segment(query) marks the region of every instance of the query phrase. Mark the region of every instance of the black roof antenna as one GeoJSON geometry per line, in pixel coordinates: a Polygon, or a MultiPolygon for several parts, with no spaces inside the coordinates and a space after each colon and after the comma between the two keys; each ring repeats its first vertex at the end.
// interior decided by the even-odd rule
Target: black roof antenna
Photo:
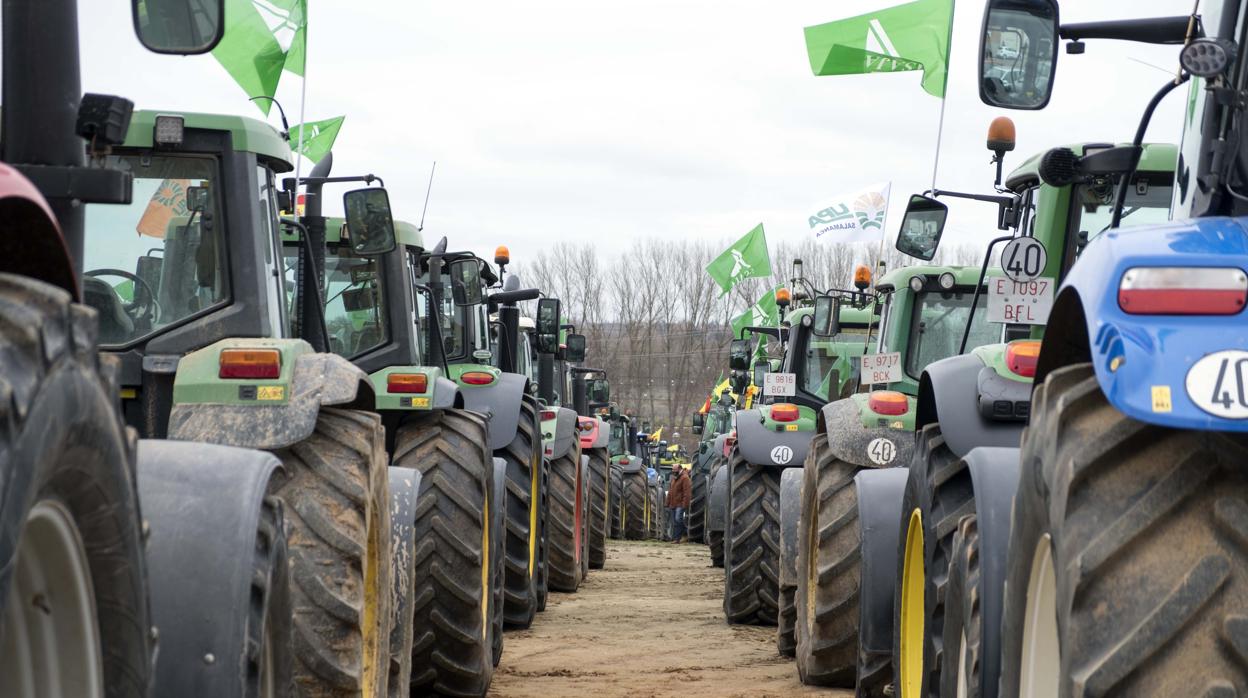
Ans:
{"type": "Polygon", "coordinates": [[[436,171],[436,161],[433,161],[431,172],[427,187],[426,198],[422,211],[422,215],[418,230],[423,231],[425,219],[425,215],[427,211],[434,175],[436,171]]]}
{"type": "Polygon", "coordinates": [[[265,95],[259,95],[261,96],[252,97],[247,100],[253,102],[259,99],[268,99],[278,108],[282,123],[283,129],[281,136],[284,140],[289,140],[290,129],[287,118],[279,101],[272,97],[265,95]]]}

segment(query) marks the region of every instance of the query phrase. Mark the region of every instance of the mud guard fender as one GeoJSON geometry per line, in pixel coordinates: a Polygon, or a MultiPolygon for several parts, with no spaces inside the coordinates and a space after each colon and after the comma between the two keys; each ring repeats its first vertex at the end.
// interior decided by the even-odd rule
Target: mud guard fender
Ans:
{"type": "Polygon", "coordinates": [[[472,386],[468,388],[460,388],[459,392],[463,398],[464,408],[485,415],[488,422],[489,446],[492,451],[496,451],[509,445],[516,436],[527,379],[519,374],[501,373],[496,381],[486,386],[472,386]]]}
{"type": "Polygon", "coordinates": [[[974,353],[947,358],[930,364],[921,377],[916,416],[916,433],[927,424],[938,422],[947,445],[957,457],[965,457],[974,447],[1018,447],[1024,423],[1018,422],[988,420],[982,416],[978,403],[980,373],[986,366],[974,353]]]}
{"type": "Polygon", "coordinates": [[[390,585],[391,601],[391,620],[388,640],[390,651],[391,681],[397,680],[394,668],[402,663],[403,658],[395,653],[410,653],[414,629],[410,620],[414,610],[405,594],[405,585],[410,585],[410,575],[414,562],[416,544],[415,537],[415,528],[421,479],[421,472],[411,468],[392,466],[388,470],[388,498],[391,516],[391,561],[392,577],[390,585]]]}
{"type": "MultiPolygon", "coordinates": [[[[160,636],[154,695],[185,695],[243,696],[249,648],[263,641],[263,632],[271,632],[270,641],[286,648],[290,639],[289,623],[278,623],[267,629],[263,627],[264,611],[252,596],[255,582],[286,586],[285,525],[280,501],[266,496],[273,475],[283,467],[276,457],[265,452],[215,445],[141,439],[139,443],[136,475],[143,516],[151,528],[146,548],[150,585],[151,619],[160,636]],[[284,551],[274,556],[278,569],[269,569],[269,554],[258,560],[261,537],[269,537],[264,546],[281,545],[284,551]],[[210,650],[216,661],[204,662],[205,652],[210,650]],[[268,573],[268,579],[255,580],[256,573],[268,573]]],[[[286,677],[274,676],[280,686],[290,681],[290,656],[284,658],[286,677]]],[[[275,618],[288,617],[289,610],[273,609],[275,618]]]]}
{"type": "Polygon", "coordinates": [[[805,460],[813,434],[808,431],[769,431],[763,423],[758,409],[738,411],[736,424],[737,436],[737,447],[745,461],[755,465],[785,467],[793,467],[801,465],[805,460]],[[786,459],[776,457],[787,453],[790,457],[786,459]]]}
{"type": "Polygon", "coordinates": [[[284,404],[267,404],[255,402],[246,404],[175,403],[170,414],[169,439],[269,450],[285,448],[303,440],[313,433],[321,407],[332,406],[351,408],[373,409],[375,401],[372,385],[368,375],[346,359],[334,354],[304,353],[296,357],[291,379],[289,400],[284,404]]]}
{"type": "MultiPolygon", "coordinates": [[[[983,618],[1002,618],[1005,582],[1013,500],[1017,489],[1020,470],[1020,450],[1016,448],[975,448],[965,457],[972,479],[979,536],[980,587],[983,618]]],[[[982,670],[984,676],[1000,676],[1001,629],[999,624],[985,623],[982,642],[985,649],[990,651],[983,655],[984,666],[982,670]]]]}
{"type": "Polygon", "coordinates": [[[782,472],[779,497],[780,519],[780,557],[779,584],[784,585],[794,585],[798,583],[797,562],[799,531],[799,520],[802,503],[804,468],[787,468],[782,472]]]}
{"type": "Polygon", "coordinates": [[[897,574],[897,552],[899,543],[902,501],[908,475],[907,468],[898,467],[874,470],[864,470],[855,475],[855,486],[857,490],[862,563],[861,582],[859,641],[860,652],[891,655],[893,647],[894,592],[897,574]]]}
{"type": "Polygon", "coordinates": [[[626,456],[626,462],[616,463],[614,465],[619,468],[622,473],[627,474],[635,473],[642,470],[642,460],[636,456],[626,456]]]}
{"type": "Polygon", "coordinates": [[[712,479],[709,495],[707,501],[708,514],[707,519],[707,526],[709,530],[718,531],[725,531],[725,514],[727,506],[728,488],[728,467],[721,467],[712,479]]]}
{"type": "Polygon", "coordinates": [[[561,407],[556,410],[555,432],[550,443],[551,450],[549,457],[553,459],[562,457],[570,452],[574,446],[579,447],[579,439],[577,435],[577,425],[578,419],[575,411],[568,408],[561,407]]]}
{"type": "Polygon", "coordinates": [[[462,406],[463,401],[458,384],[451,380],[441,376],[435,379],[434,385],[432,405],[432,410],[439,410],[450,409],[462,406]]]}
{"type": "Polygon", "coordinates": [[[863,424],[858,405],[853,399],[843,399],[825,405],[819,413],[817,430],[827,435],[827,448],[835,458],[860,467],[876,468],[907,464],[911,461],[915,442],[915,433],[889,427],[868,427],[863,424]]]}

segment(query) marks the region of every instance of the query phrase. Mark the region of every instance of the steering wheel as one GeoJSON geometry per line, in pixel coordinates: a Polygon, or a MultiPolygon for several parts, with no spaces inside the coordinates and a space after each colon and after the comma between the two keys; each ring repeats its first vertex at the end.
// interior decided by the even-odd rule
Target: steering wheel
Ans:
{"type": "Polygon", "coordinates": [[[122,302],[122,306],[125,313],[137,322],[142,318],[150,328],[154,323],[156,316],[160,314],[161,309],[154,290],[147,281],[135,274],[124,270],[111,268],[101,268],[84,272],[85,275],[96,277],[103,276],[117,276],[134,282],[136,291],[140,285],[144,289],[147,299],[147,303],[138,303],[139,293],[133,293],[131,303],[122,302]]]}

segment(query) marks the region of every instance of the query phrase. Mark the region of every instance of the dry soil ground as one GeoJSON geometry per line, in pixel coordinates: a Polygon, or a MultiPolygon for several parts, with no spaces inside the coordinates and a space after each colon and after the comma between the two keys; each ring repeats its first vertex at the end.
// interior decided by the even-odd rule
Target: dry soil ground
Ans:
{"type": "Polygon", "coordinates": [[[701,545],[674,545],[669,543],[609,541],[607,568],[593,571],[576,594],[552,593],[547,608],[528,630],[507,632],[503,659],[494,677],[490,695],[505,698],[584,696],[591,698],[682,696],[736,696],[747,697],[816,695],[840,698],[852,697],[852,691],[816,690],[800,685],[793,662],[777,654],[774,628],[726,625],[721,609],[723,570],[711,567],[708,548],[701,545]]]}

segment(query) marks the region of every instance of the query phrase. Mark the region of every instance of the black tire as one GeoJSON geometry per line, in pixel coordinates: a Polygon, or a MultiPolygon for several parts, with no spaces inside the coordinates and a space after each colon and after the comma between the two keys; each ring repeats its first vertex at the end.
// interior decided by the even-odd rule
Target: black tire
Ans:
{"type": "Polygon", "coordinates": [[[548,537],[550,497],[549,493],[550,481],[550,461],[543,457],[541,466],[540,493],[537,519],[539,528],[536,562],[537,568],[536,590],[537,598],[537,612],[544,612],[546,608],[549,594],[549,544],[548,537]]]}
{"type": "Polygon", "coordinates": [[[548,496],[546,536],[549,586],[551,590],[571,593],[577,590],[581,579],[580,532],[583,522],[580,506],[580,477],[579,448],[571,448],[567,453],[551,461],[548,496]]]}
{"type": "Polygon", "coordinates": [[[390,608],[390,515],[384,433],[378,414],[355,410],[322,408],[313,433],[292,447],[273,451],[284,465],[284,472],[274,477],[273,492],[285,502],[293,616],[294,679],[299,690],[316,695],[355,696],[384,694],[387,679],[390,608]]]}
{"type": "Polygon", "coordinates": [[[705,543],[705,536],[706,498],[708,493],[707,478],[702,472],[691,472],[691,494],[690,505],[685,517],[689,541],[693,543],[705,543]]]}
{"type": "MultiPolygon", "coordinates": [[[[46,504],[64,508],[81,538],[91,576],[100,647],[102,687],[110,697],[146,697],[153,674],[146,568],[135,477],[135,440],[122,423],[118,402],[117,361],[96,354],[97,320],[93,310],[73,302],[63,290],[23,277],[0,273],[0,495],[0,620],[11,610],[9,604],[26,601],[12,598],[15,555],[23,540],[24,526],[34,508],[46,504]]],[[[6,672],[6,690],[23,691],[6,672]]],[[[6,638],[0,628],[0,647],[6,638]]],[[[39,648],[29,648],[41,659],[39,648]]]]}
{"type": "Polygon", "coordinates": [[[797,616],[795,600],[796,586],[796,561],[798,540],[799,518],[801,506],[801,489],[805,469],[787,468],[781,474],[780,506],[781,518],[781,549],[779,591],[779,608],[776,640],[778,653],[783,656],[794,657],[796,652],[796,622],[797,616]]]}
{"type": "Polygon", "coordinates": [[[582,583],[589,577],[589,560],[590,510],[590,478],[587,460],[582,457],[581,475],[580,500],[579,504],[580,512],[580,579],[582,583]]]}
{"type": "Polygon", "coordinates": [[[729,504],[725,529],[725,588],[723,604],[726,619],[733,624],[776,625],[779,606],[779,487],[782,468],[752,465],[745,460],[735,446],[730,457],[729,504]]]}
{"type": "Polygon", "coordinates": [[[494,462],[487,450],[487,422],[479,414],[459,409],[450,409],[409,417],[396,433],[393,465],[420,470],[421,478],[415,525],[414,589],[411,693],[482,697],[488,689],[493,674],[493,622],[488,577],[495,571],[489,560],[489,512],[494,462]]]}
{"type": "Polygon", "coordinates": [[[666,517],[667,511],[662,493],[662,489],[658,482],[653,481],[649,482],[650,505],[649,529],[651,539],[663,541],[668,539],[668,533],[666,517]]]}
{"type": "Polygon", "coordinates": [[[394,467],[388,472],[391,514],[391,620],[389,634],[388,695],[392,698],[404,698],[409,695],[412,662],[413,626],[412,617],[415,595],[415,556],[417,551],[414,525],[419,493],[419,475],[411,469],[394,467]]]}
{"type": "Polygon", "coordinates": [[[945,669],[940,678],[940,695],[944,698],[959,698],[959,656],[965,680],[964,698],[986,698],[997,695],[996,686],[981,686],[981,673],[983,666],[981,653],[982,631],[979,549],[979,537],[976,516],[965,516],[959,522],[957,531],[954,535],[946,603],[946,615],[943,633],[943,644],[951,653],[945,669]],[[964,645],[965,655],[961,656],[964,645]]]}
{"type": "Polygon", "coordinates": [[[610,522],[609,536],[613,539],[622,539],[624,535],[622,524],[623,481],[624,477],[623,471],[619,466],[611,465],[609,471],[608,503],[610,522]]]}
{"type": "Polygon", "coordinates": [[[491,615],[492,619],[492,665],[498,668],[504,649],[504,599],[505,573],[504,557],[506,530],[504,511],[504,503],[506,499],[506,463],[495,462],[494,483],[490,510],[491,514],[491,561],[493,569],[492,578],[491,615]]]}
{"type": "Polygon", "coordinates": [[[647,536],[647,518],[649,511],[649,490],[645,471],[640,471],[633,473],[623,473],[622,497],[621,508],[622,526],[626,540],[645,540],[647,536]]]}
{"type": "Polygon", "coordinates": [[[507,464],[507,496],[505,504],[506,518],[504,616],[508,628],[526,628],[530,626],[538,609],[538,595],[537,590],[540,525],[534,525],[541,508],[541,466],[543,459],[536,401],[527,395],[523,400],[516,434],[511,443],[495,452],[495,456],[503,458],[507,464]]]}
{"type": "Polygon", "coordinates": [[[1060,649],[1060,667],[1051,672],[1060,695],[1109,696],[1243,695],[1248,689],[1248,622],[1244,615],[1248,595],[1248,435],[1165,428],[1136,421],[1119,412],[1106,399],[1089,364],[1054,370],[1034,393],[1031,422],[1023,441],[1020,477],[1011,530],[1003,627],[1002,695],[1013,695],[1019,685],[1026,596],[1036,552],[1051,550],[1056,594],[1055,638],[1060,649]],[[1053,544],[1040,547],[1048,535],[1053,544]]]}
{"type": "Polygon", "coordinates": [[[928,424],[919,432],[904,495],[897,558],[897,583],[894,591],[893,656],[898,660],[895,668],[898,681],[907,685],[899,686],[900,694],[937,698],[944,659],[943,630],[946,588],[952,551],[953,537],[961,516],[974,513],[974,491],[970,473],[965,463],[949,449],[938,424],[928,424]],[[903,633],[904,587],[907,574],[922,574],[923,594],[923,631],[921,635],[903,633]],[[906,559],[910,521],[915,510],[920,511],[923,533],[922,572],[907,569],[906,559]],[[911,642],[921,643],[922,667],[906,667],[904,647],[911,642]]]}
{"type": "Polygon", "coordinates": [[[723,531],[707,530],[708,544],[710,548],[712,563],[712,567],[723,568],[724,565],[723,531]]]}
{"type": "Polygon", "coordinates": [[[814,436],[804,465],[795,597],[797,624],[796,661],[800,679],[804,684],[853,688],[857,669],[860,581],[862,572],[860,528],[858,518],[858,497],[854,477],[861,468],[835,457],[827,446],[827,433],[814,436]]]}
{"type": "Polygon", "coordinates": [[[607,454],[606,449],[596,448],[588,450],[590,488],[589,488],[588,547],[588,568],[593,569],[601,569],[605,566],[606,554],[606,542],[611,524],[609,504],[609,489],[612,484],[610,480],[607,454]]]}

